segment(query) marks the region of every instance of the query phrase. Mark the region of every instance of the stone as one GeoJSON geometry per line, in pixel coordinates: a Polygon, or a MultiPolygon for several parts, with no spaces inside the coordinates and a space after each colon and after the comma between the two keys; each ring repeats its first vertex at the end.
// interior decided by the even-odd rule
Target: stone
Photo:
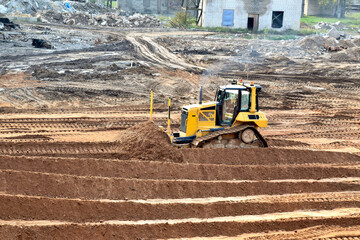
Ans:
{"type": "Polygon", "coordinates": [[[345,36],[345,33],[341,31],[339,31],[334,27],[332,27],[332,28],[327,34],[328,37],[332,37],[336,39],[340,39],[343,36],[345,36]]]}

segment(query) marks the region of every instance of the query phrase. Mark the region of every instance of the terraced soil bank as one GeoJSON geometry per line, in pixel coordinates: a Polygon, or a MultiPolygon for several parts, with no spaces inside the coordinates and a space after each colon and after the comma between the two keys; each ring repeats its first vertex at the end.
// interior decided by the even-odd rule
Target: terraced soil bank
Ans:
{"type": "Polygon", "coordinates": [[[351,48],[339,53],[323,53],[323,38],[315,36],[320,42],[316,45],[313,38],[277,41],[245,38],[240,34],[219,34],[214,32],[169,30],[165,28],[127,29],[112,27],[21,23],[22,28],[5,34],[8,40],[0,41],[0,239],[233,239],[302,239],[360,239],[360,81],[359,61],[355,54],[360,42],[351,40],[347,42],[351,48]],[[260,109],[265,112],[269,122],[268,128],[259,130],[269,144],[269,149],[175,149],[158,126],[167,126],[167,98],[172,97],[171,128],[175,130],[179,128],[181,105],[197,103],[199,86],[204,86],[204,102],[213,100],[216,87],[241,78],[247,82],[254,81],[264,87],[259,99],[260,109]],[[36,49],[22,39],[30,36],[47,39],[56,49],[36,49]],[[155,100],[153,122],[149,122],[150,90],[154,91],[155,100]]]}

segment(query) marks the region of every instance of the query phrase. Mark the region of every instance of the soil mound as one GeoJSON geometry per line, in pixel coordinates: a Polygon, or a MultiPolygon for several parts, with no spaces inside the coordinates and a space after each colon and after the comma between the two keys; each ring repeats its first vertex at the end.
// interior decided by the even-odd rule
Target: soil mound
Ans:
{"type": "Polygon", "coordinates": [[[320,50],[324,48],[324,43],[329,46],[337,46],[337,44],[335,38],[327,38],[320,36],[308,36],[299,41],[299,46],[307,50],[319,51],[320,50]]]}
{"type": "Polygon", "coordinates": [[[352,41],[356,46],[360,47],[360,38],[355,38],[357,39],[353,39],[352,41]]]}
{"type": "Polygon", "coordinates": [[[178,162],[183,162],[183,157],[179,150],[173,147],[170,142],[168,136],[156,125],[152,122],[148,121],[149,122],[142,123],[128,129],[120,133],[117,139],[120,143],[118,147],[119,154],[123,157],[128,158],[134,158],[146,160],[150,160],[178,162]]]}
{"type": "Polygon", "coordinates": [[[334,53],[330,55],[330,60],[336,62],[356,62],[360,61],[360,47],[354,47],[340,52],[334,53]]]}

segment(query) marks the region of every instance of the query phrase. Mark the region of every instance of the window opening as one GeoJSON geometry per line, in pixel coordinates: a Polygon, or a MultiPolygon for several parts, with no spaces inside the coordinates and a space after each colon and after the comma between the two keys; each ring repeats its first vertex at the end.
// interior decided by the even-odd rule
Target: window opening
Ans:
{"type": "Polygon", "coordinates": [[[283,22],[284,12],[282,11],[273,11],[272,18],[272,28],[282,28],[283,26],[283,22]]]}
{"type": "Polygon", "coordinates": [[[241,109],[239,110],[243,111],[247,111],[249,108],[250,96],[250,92],[246,91],[242,91],[241,94],[241,109]]]}
{"type": "Polygon", "coordinates": [[[234,10],[223,10],[223,21],[222,26],[233,26],[234,24],[234,10]]]}

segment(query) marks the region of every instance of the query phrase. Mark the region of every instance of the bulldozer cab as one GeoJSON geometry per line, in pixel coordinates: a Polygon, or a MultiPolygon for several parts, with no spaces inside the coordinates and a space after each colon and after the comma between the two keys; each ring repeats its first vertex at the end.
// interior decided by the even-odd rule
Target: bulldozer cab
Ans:
{"type": "Polygon", "coordinates": [[[231,126],[234,122],[239,112],[248,112],[251,104],[251,100],[250,96],[251,96],[250,90],[245,87],[239,86],[232,86],[228,87],[221,88],[217,90],[216,99],[215,98],[217,109],[217,125],[226,126],[226,125],[231,126]]]}

